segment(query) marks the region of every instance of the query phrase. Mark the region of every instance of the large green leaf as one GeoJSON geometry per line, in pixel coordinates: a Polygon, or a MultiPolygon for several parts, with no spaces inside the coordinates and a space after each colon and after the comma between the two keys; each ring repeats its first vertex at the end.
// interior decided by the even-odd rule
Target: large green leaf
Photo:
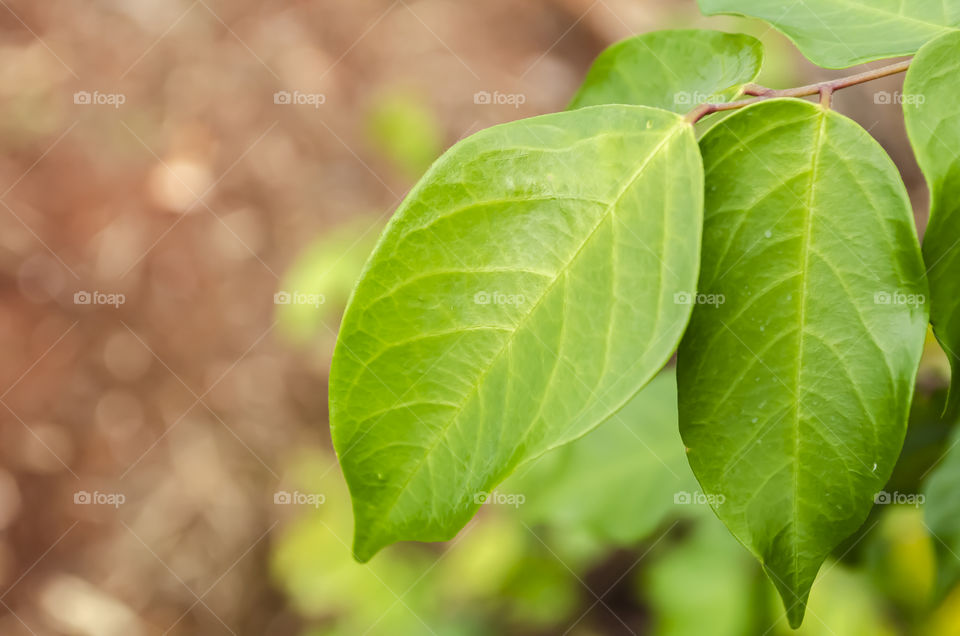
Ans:
{"type": "Polygon", "coordinates": [[[686,113],[702,103],[728,101],[739,95],[745,84],[754,80],[760,70],[763,55],[761,42],[750,36],[707,30],[673,30],[654,32],[630,38],[614,44],[598,56],[570,105],[571,109],[594,105],[622,103],[652,106],[679,113],[686,113]]]}
{"type": "Polygon", "coordinates": [[[790,38],[807,58],[821,66],[829,68],[843,68],[874,60],[912,54],[927,42],[948,31],[960,27],[960,3],[956,0],[795,0],[780,3],[767,0],[699,0],[700,9],[708,16],[723,13],[741,15],[763,19],[790,38]]]}
{"type": "Polygon", "coordinates": [[[644,539],[659,527],[671,512],[686,512],[675,507],[676,495],[695,491],[696,483],[685,458],[684,448],[677,427],[677,396],[675,372],[668,368],[655,378],[619,412],[585,438],[531,461],[529,466],[522,466],[502,487],[505,494],[523,494],[525,500],[519,511],[527,523],[546,524],[555,532],[585,535],[604,544],[628,545],[644,539]]]}
{"type": "Polygon", "coordinates": [[[865,521],[876,494],[890,476],[902,443],[927,322],[925,277],[908,197],[893,162],[863,129],[839,114],[800,100],[770,100],[744,109],[715,126],[701,141],[706,176],[704,247],[700,285],[701,296],[724,302],[696,307],[678,356],[679,421],[690,463],[705,492],[714,496],[715,510],[732,532],[760,559],[784,600],[792,625],[800,624],[809,590],[826,555],[865,521]]]}
{"type": "Polygon", "coordinates": [[[383,234],[348,305],[334,356],[330,382],[331,434],[353,497],[356,526],[354,553],[362,561],[395,540],[449,540],[477,510],[481,493],[490,491],[521,462],[586,433],[624,405],[668,360],[689,318],[690,306],[675,302],[675,295],[694,288],[698,268],[702,212],[702,166],[692,127],[678,115],[642,106],[599,106],[520,121],[488,129],[456,145],[437,162],[408,196],[383,234]]]}
{"type": "Polygon", "coordinates": [[[953,377],[948,407],[953,414],[960,405],[960,390],[956,381],[960,374],[960,108],[960,32],[948,34],[925,46],[916,57],[908,71],[904,84],[904,110],[908,135],[930,190],[930,217],[923,243],[923,254],[927,269],[931,292],[930,309],[934,330],[950,361],[953,377]]]}

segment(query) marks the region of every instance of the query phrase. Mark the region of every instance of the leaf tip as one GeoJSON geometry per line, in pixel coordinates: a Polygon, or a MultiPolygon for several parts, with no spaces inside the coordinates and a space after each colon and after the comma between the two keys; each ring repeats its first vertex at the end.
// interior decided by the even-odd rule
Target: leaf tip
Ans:
{"type": "Polygon", "coordinates": [[[355,541],[352,551],[352,558],[360,565],[368,563],[379,550],[379,548],[373,549],[362,547],[355,541]]]}
{"type": "Polygon", "coordinates": [[[786,617],[791,628],[795,630],[799,628],[803,621],[813,581],[808,579],[805,583],[802,578],[798,580],[785,571],[777,572],[770,568],[769,563],[764,563],[764,570],[776,588],[786,611],[786,617]],[[786,580],[793,580],[795,585],[789,585],[786,580]]]}
{"type": "Polygon", "coordinates": [[[806,607],[804,603],[796,603],[793,607],[788,609],[787,614],[789,625],[791,629],[796,630],[800,628],[802,624],[806,607]]]}
{"type": "Polygon", "coordinates": [[[355,561],[360,564],[367,563],[387,544],[381,541],[377,541],[369,533],[363,532],[359,525],[355,530],[352,551],[352,555],[355,561]]]}

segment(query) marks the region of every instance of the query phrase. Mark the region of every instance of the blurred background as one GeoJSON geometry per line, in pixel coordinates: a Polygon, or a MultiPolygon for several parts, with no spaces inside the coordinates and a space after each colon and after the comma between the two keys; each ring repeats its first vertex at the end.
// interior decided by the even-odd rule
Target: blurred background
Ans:
{"type": "MultiPolygon", "coordinates": [[[[398,544],[362,567],[351,560],[352,518],[348,495],[330,446],[326,401],[327,369],[343,304],[376,237],[398,202],[432,160],[457,140],[496,123],[563,109],[595,55],[618,39],[658,28],[700,27],[749,32],[765,41],[767,56],[761,83],[777,88],[836,76],[802,61],[786,40],[760,23],[731,18],[702,18],[692,0],[353,0],[87,0],[0,0],[0,634],[47,636],[414,634],[573,634],[744,635],[789,633],[779,601],[753,560],[711,514],[685,462],[676,424],[675,385],[669,368],[610,424],[513,476],[450,545],[398,544]]],[[[877,507],[869,522],[823,567],[801,634],[960,634],[960,597],[935,588],[934,539],[926,529],[919,501],[877,507]]],[[[932,341],[922,369],[908,444],[890,489],[911,494],[945,449],[948,426],[938,418],[948,371],[932,341]]],[[[839,92],[834,105],[869,128],[901,166],[923,228],[927,196],[907,144],[896,94],[902,77],[839,92]]]]}

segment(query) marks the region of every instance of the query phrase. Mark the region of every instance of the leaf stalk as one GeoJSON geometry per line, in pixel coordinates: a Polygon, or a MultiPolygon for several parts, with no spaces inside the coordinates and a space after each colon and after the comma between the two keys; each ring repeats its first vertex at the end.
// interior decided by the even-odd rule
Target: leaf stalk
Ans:
{"type": "Polygon", "coordinates": [[[772,89],[752,83],[745,85],[743,93],[754,97],[731,102],[701,104],[685,116],[688,122],[695,123],[706,116],[718,112],[739,109],[769,99],[787,97],[803,97],[819,94],[822,106],[829,108],[834,91],[904,72],[909,68],[912,58],[900,62],[848,76],[788,89],[772,89]]]}

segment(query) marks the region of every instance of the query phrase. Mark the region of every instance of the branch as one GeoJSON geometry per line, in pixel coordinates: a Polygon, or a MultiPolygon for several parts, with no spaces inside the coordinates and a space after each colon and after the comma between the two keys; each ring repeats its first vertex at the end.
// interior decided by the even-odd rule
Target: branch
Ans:
{"type": "Polygon", "coordinates": [[[824,106],[829,107],[832,94],[836,91],[855,85],[864,83],[906,71],[912,62],[912,58],[904,61],[853,75],[790,89],[773,89],[753,84],[747,84],[744,88],[744,94],[754,96],[753,98],[724,103],[707,103],[699,106],[686,115],[686,119],[691,123],[695,123],[707,115],[722,111],[739,109],[769,99],[783,97],[801,97],[813,95],[819,95],[824,106]]]}

